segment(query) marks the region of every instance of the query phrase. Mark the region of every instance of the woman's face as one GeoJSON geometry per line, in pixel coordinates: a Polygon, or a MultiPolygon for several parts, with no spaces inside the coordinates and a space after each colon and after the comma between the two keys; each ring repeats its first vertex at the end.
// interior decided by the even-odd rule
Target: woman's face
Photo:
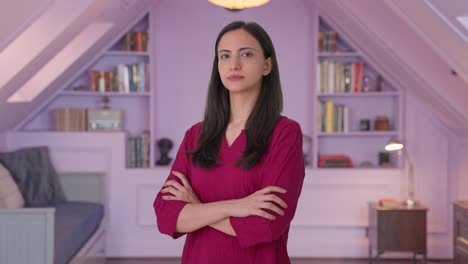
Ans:
{"type": "Polygon", "coordinates": [[[243,93],[256,92],[260,91],[263,77],[269,74],[271,70],[271,58],[265,59],[260,43],[251,35],[246,31],[242,29],[237,29],[226,33],[222,36],[217,47],[218,63],[218,69],[223,85],[232,93],[243,93]]]}

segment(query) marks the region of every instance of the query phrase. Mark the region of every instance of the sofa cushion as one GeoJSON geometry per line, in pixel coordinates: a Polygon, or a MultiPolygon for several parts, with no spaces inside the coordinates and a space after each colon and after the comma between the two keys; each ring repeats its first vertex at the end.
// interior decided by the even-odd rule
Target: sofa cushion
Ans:
{"type": "Polygon", "coordinates": [[[88,202],[74,202],[71,201],[50,205],[56,209],[55,216],[55,264],[66,264],[76,255],[81,248],[98,228],[103,216],[103,206],[100,204],[88,202]]]}
{"type": "Polygon", "coordinates": [[[24,198],[26,207],[35,207],[46,206],[52,202],[61,202],[66,201],[65,195],[57,173],[50,160],[48,148],[45,145],[40,147],[33,147],[20,149],[10,152],[0,153],[0,160],[10,172],[24,198]]]}
{"type": "Polygon", "coordinates": [[[24,207],[24,200],[19,190],[10,173],[0,161],[0,209],[16,209],[24,207]]]}

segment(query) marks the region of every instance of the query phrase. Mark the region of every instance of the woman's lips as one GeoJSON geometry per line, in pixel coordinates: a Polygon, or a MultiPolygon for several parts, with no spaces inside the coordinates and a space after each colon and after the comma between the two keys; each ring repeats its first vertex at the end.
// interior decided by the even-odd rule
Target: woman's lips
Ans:
{"type": "Polygon", "coordinates": [[[227,78],[232,81],[237,81],[243,79],[244,77],[240,75],[232,75],[227,78]]]}

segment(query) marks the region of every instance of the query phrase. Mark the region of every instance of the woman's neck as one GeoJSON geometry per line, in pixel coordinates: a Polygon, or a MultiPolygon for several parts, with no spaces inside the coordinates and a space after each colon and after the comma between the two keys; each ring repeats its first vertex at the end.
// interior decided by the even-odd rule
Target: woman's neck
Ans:
{"type": "Polygon", "coordinates": [[[237,127],[245,128],[245,125],[255,105],[258,96],[247,95],[243,94],[232,94],[231,92],[230,99],[230,103],[231,113],[230,118],[229,125],[237,127]]]}

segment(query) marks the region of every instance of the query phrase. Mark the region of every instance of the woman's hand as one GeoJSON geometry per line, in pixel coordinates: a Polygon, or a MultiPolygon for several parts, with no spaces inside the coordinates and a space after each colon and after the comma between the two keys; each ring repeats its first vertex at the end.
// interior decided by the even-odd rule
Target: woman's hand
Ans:
{"type": "Polygon", "coordinates": [[[176,171],[172,171],[172,174],[179,178],[182,183],[182,185],[178,182],[174,180],[167,181],[164,185],[164,187],[161,191],[161,193],[166,194],[173,194],[169,195],[162,196],[162,199],[167,200],[175,200],[184,201],[190,203],[201,203],[196,193],[195,193],[186,177],[181,173],[176,171]]]}
{"type": "Polygon", "coordinates": [[[270,220],[274,220],[277,218],[265,210],[266,209],[270,210],[280,215],[284,215],[284,211],[279,207],[287,208],[287,203],[272,192],[282,193],[286,193],[286,190],[277,186],[268,186],[244,198],[235,200],[231,200],[229,205],[230,209],[231,216],[238,217],[246,217],[252,215],[256,215],[270,220]]]}

